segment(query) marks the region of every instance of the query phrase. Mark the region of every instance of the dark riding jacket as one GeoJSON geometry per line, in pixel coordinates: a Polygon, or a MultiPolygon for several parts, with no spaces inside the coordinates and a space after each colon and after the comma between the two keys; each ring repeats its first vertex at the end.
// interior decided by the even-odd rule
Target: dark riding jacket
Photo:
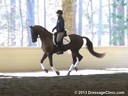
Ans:
{"type": "Polygon", "coordinates": [[[64,20],[62,16],[59,16],[57,22],[56,26],[53,28],[53,32],[56,28],[57,33],[58,32],[65,32],[65,28],[63,27],[65,27],[64,20]]]}

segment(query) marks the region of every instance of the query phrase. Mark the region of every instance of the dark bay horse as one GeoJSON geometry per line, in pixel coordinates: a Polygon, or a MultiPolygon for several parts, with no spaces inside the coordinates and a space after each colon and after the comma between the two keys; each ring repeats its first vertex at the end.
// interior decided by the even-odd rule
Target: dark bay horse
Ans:
{"type": "MultiPolygon", "coordinates": [[[[39,37],[42,43],[42,48],[44,52],[44,54],[41,60],[41,66],[44,71],[48,72],[47,68],[46,70],[43,64],[44,61],[48,56],[50,64],[52,70],[58,75],[60,74],[59,71],[57,71],[53,65],[53,57],[52,59],[53,54],[57,52],[58,50],[57,46],[54,45],[52,37],[53,38],[52,34],[53,36],[53,34],[49,32],[44,28],[42,26],[36,25],[34,26],[30,26],[32,39],[32,42],[36,42],[38,37],[39,37]]],[[[79,49],[80,50],[82,46],[84,41],[82,40],[85,39],[86,39],[87,43],[86,44],[88,50],[92,55],[96,57],[101,58],[106,54],[104,53],[98,53],[93,50],[93,45],[91,41],[86,37],[79,36],[79,35],[72,34],[70,35],[69,36],[71,40],[72,41],[68,44],[63,46],[63,51],[71,50],[72,57],[73,59],[73,63],[70,67],[68,73],[69,76],[70,74],[70,73],[73,69],[74,68],[77,72],[77,66],[82,59],[84,57],[79,53],[79,49]]]]}

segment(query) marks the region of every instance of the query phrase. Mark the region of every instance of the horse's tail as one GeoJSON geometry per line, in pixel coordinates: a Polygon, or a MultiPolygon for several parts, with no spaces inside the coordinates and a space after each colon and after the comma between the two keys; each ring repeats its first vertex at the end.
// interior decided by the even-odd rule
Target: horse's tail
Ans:
{"type": "Polygon", "coordinates": [[[93,45],[91,41],[86,37],[81,37],[83,38],[87,40],[87,41],[86,45],[88,50],[92,55],[96,57],[101,58],[105,56],[105,53],[98,53],[93,50],[93,45]]]}

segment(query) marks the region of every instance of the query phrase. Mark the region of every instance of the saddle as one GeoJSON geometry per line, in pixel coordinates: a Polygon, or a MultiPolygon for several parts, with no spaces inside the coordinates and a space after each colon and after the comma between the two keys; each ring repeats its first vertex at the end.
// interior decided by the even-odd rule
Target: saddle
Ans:
{"type": "MultiPolygon", "coordinates": [[[[64,39],[62,41],[63,45],[66,45],[70,43],[71,41],[69,36],[68,35],[62,38],[64,39]]],[[[56,47],[57,45],[56,38],[54,37],[56,37],[53,33],[53,43],[56,47]]]]}

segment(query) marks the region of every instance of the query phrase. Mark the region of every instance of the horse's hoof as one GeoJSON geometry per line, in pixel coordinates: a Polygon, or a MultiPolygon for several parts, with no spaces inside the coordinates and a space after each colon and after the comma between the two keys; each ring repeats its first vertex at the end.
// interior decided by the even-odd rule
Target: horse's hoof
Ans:
{"type": "Polygon", "coordinates": [[[68,73],[67,76],[70,76],[70,73],[68,73]]]}
{"type": "Polygon", "coordinates": [[[56,73],[59,77],[60,73],[59,70],[58,72],[57,70],[56,73]]]}
{"type": "Polygon", "coordinates": [[[67,76],[70,76],[70,72],[68,72],[67,76]]]}
{"type": "Polygon", "coordinates": [[[47,73],[48,73],[48,70],[46,69],[43,70],[47,73]]]}
{"type": "Polygon", "coordinates": [[[76,67],[74,68],[77,73],[78,69],[78,68],[76,67]]]}

